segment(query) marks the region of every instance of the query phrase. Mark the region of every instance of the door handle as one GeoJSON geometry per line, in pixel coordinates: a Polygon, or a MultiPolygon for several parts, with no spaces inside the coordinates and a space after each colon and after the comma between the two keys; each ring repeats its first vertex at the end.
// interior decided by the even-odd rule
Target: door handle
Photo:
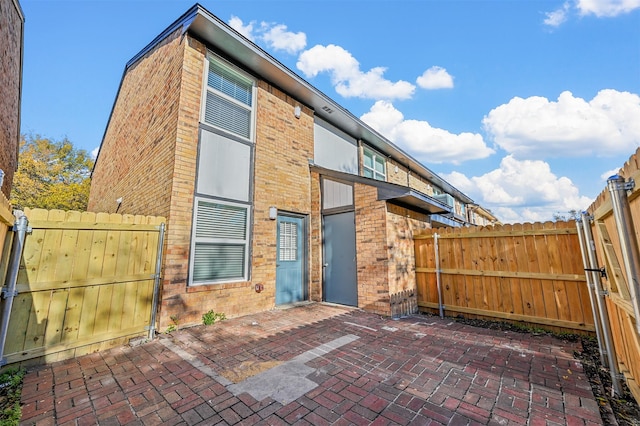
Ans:
{"type": "Polygon", "coordinates": [[[330,265],[328,263],[324,263],[323,266],[323,267],[327,267],[330,265]]]}

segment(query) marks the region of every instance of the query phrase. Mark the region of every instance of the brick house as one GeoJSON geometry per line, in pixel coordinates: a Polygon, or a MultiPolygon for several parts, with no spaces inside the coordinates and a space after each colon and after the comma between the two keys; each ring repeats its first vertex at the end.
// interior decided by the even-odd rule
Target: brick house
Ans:
{"type": "MultiPolygon", "coordinates": [[[[165,216],[168,220],[159,319],[161,329],[175,316],[181,324],[200,324],[202,313],[212,310],[234,316],[271,309],[275,306],[308,300],[333,302],[358,307],[387,316],[413,310],[415,283],[412,234],[433,226],[460,226],[468,223],[468,208],[474,202],[202,7],[196,4],[127,63],[93,172],[88,210],[165,216]]],[[[483,217],[495,221],[488,211],[476,209],[483,217]]]]}
{"type": "Polygon", "coordinates": [[[24,16],[18,0],[0,0],[0,85],[2,89],[0,97],[0,170],[1,180],[0,191],[5,197],[9,199],[14,174],[18,165],[18,156],[20,136],[20,112],[22,77],[23,47],[24,16]]]}

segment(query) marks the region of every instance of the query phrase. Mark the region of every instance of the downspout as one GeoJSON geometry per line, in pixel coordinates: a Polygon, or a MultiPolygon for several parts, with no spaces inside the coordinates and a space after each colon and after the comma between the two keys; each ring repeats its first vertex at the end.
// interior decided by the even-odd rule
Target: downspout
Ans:
{"type": "Polygon", "coordinates": [[[444,310],[441,283],[440,261],[439,258],[439,242],[438,244],[439,236],[436,232],[433,236],[434,240],[435,257],[436,265],[436,280],[437,286],[438,300],[439,314],[440,318],[444,318],[444,310]]]}
{"type": "Polygon", "coordinates": [[[0,326],[0,357],[3,357],[0,361],[0,366],[6,365],[7,361],[3,356],[8,332],[9,324],[13,301],[17,294],[16,287],[20,263],[22,258],[26,236],[31,230],[28,226],[28,219],[24,215],[17,219],[13,228],[14,232],[7,273],[5,281],[5,285],[2,289],[2,298],[3,308],[0,326]]]}
{"type": "Polygon", "coordinates": [[[607,185],[610,192],[613,211],[620,242],[621,250],[627,276],[631,301],[636,321],[636,330],[640,335],[640,303],[638,299],[640,292],[639,278],[638,274],[640,271],[640,260],[636,235],[631,214],[630,207],[626,192],[630,190],[635,186],[635,182],[631,178],[627,183],[621,175],[615,175],[608,178],[607,185]]]}
{"type": "Polygon", "coordinates": [[[160,286],[161,273],[165,231],[166,226],[163,222],[159,228],[156,265],[154,279],[154,286],[152,300],[151,315],[148,339],[151,340],[155,337],[156,323],[156,319],[158,306],[160,286]]]}
{"type": "MultiPolygon", "coordinates": [[[[586,276],[589,281],[589,275],[593,284],[593,289],[602,329],[602,337],[604,341],[605,348],[600,347],[601,355],[602,360],[602,352],[606,352],[608,363],[602,362],[604,366],[608,366],[610,373],[612,384],[612,390],[615,395],[622,395],[621,377],[618,368],[616,357],[615,348],[610,327],[610,321],[605,299],[606,292],[600,287],[600,274],[597,269],[597,260],[594,241],[590,225],[590,218],[584,211],[581,216],[584,235],[584,245],[587,250],[587,267],[585,267],[586,276]]],[[[591,284],[590,286],[590,298],[591,296],[591,284]]],[[[582,234],[578,232],[579,237],[582,234]]]]}

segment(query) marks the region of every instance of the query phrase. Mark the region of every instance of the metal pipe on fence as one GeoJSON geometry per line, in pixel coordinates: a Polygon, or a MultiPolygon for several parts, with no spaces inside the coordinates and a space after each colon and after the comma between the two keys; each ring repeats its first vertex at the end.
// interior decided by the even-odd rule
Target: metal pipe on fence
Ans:
{"type": "Polygon", "coordinates": [[[164,239],[166,226],[163,222],[159,228],[156,265],[154,279],[154,285],[151,310],[151,315],[148,338],[151,340],[155,337],[156,323],[157,311],[159,298],[160,284],[162,265],[162,260],[164,244],[164,239]]]}
{"type": "Polygon", "coordinates": [[[628,282],[631,301],[636,321],[636,330],[640,335],[640,302],[638,298],[640,295],[640,286],[638,273],[640,272],[640,254],[638,250],[637,238],[633,224],[629,202],[627,195],[627,191],[632,189],[636,183],[631,179],[627,183],[621,175],[614,175],[608,179],[607,184],[611,197],[613,212],[619,237],[622,255],[628,282]]]}
{"type": "Polygon", "coordinates": [[[3,355],[5,347],[13,301],[17,294],[16,287],[20,262],[22,257],[26,236],[29,230],[27,217],[23,215],[17,219],[13,228],[14,233],[8,265],[8,268],[4,286],[2,289],[2,301],[3,305],[2,316],[0,326],[0,355],[2,358],[0,361],[0,366],[5,365],[7,362],[3,355]]]}
{"type": "MultiPolygon", "coordinates": [[[[594,318],[595,329],[601,364],[608,368],[609,363],[606,357],[608,350],[605,349],[605,345],[603,327],[601,316],[599,310],[598,294],[599,290],[598,280],[595,276],[593,270],[596,266],[592,264],[588,254],[587,242],[585,240],[583,222],[588,224],[588,218],[584,212],[582,216],[576,220],[577,232],[585,273],[593,318],[594,318]]],[[[589,244],[593,241],[589,240],[589,244]]]]}
{"type": "Polygon", "coordinates": [[[596,270],[598,265],[593,236],[590,225],[590,216],[583,212],[581,216],[585,240],[585,244],[587,248],[587,257],[590,271],[591,278],[594,285],[597,306],[602,328],[602,335],[604,342],[612,384],[612,390],[615,395],[622,395],[621,375],[619,373],[616,354],[610,326],[610,320],[606,305],[605,296],[606,292],[602,289],[600,280],[601,276],[596,270]]]}
{"type": "Polygon", "coordinates": [[[433,236],[434,238],[435,259],[436,265],[436,278],[438,298],[439,314],[440,318],[444,318],[444,313],[443,298],[441,284],[440,260],[439,257],[439,242],[438,244],[439,235],[435,232],[433,236]]]}

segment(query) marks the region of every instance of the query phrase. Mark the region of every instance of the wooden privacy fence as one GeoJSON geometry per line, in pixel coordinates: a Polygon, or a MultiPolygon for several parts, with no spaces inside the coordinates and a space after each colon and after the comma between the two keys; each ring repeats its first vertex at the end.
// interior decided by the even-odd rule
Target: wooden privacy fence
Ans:
{"type": "Polygon", "coordinates": [[[26,238],[17,281],[17,294],[13,300],[4,355],[8,364],[33,360],[48,362],[64,359],[122,344],[134,337],[147,334],[151,322],[156,270],[164,218],[154,217],[52,210],[26,209],[25,214],[33,231],[26,238]]]}
{"type": "Polygon", "coordinates": [[[532,326],[541,326],[560,331],[594,332],[594,323],[575,222],[566,222],[506,225],[486,228],[442,228],[415,237],[417,303],[422,310],[439,310],[438,277],[440,282],[441,298],[445,314],[451,316],[457,315],[523,322],[532,326]]]}
{"type": "MultiPolygon", "coordinates": [[[[630,184],[628,189],[618,192],[628,207],[630,215],[628,229],[620,230],[617,225],[619,220],[614,211],[611,192],[609,188],[601,192],[594,202],[587,210],[588,216],[582,216],[591,230],[593,239],[590,243],[596,252],[597,267],[603,267],[607,274],[596,284],[606,292],[605,302],[606,312],[613,345],[612,351],[615,356],[618,370],[623,376],[636,401],[640,403],[640,334],[638,324],[637,311],[632,299],[634,291],[631,283],[639,281],[639,276],[629,278],[626,265],[629,257],[640,256],[638,245],[640,225],[640,148],[628,161],[619,172],[623,182],[630,184]],[[632,245],[626,251],[622,241],[635,237],[632,245]]],[[[637,293],[636,298],[640,297],[637,293]]]]}

